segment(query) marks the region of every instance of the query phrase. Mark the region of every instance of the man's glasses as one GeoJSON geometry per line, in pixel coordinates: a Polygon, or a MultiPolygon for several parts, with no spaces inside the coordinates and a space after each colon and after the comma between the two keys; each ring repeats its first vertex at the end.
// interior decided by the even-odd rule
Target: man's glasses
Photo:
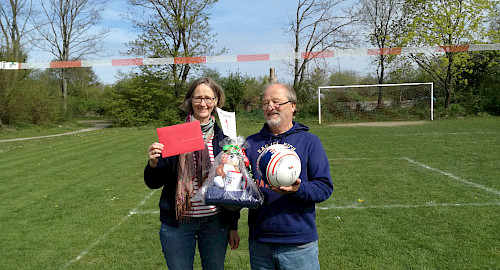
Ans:
{"type": "Polygon", "coordinates": [[[269,102],[263,103],[262,105],[264,109],[268,107],[268,106],[272,106],[273,108],[279,108],[286,104],[290,103],[291,102],[293,101],[285,101],[287,102],[278,103],[274,103],[273,101],[273,105],[269,102]]]}
{"type": "Polygon", "coordinates": [[[198,104],[202,102],[204,100],[207,105],[211,105],[214,102],[215,98],[216,97],[193,97],[192,99],[193,103],[198,104]]]}

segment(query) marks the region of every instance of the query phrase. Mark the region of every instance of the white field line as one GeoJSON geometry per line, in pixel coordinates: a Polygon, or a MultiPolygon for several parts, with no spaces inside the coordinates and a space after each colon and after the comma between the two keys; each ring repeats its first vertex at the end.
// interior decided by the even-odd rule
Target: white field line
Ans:
{"type": "Polygon", "coordinates": [[[331,158],[327,160],[332,161],[354,161],[371,160],[398,160],[402,158],[392,157],[374,157],[372,158],[331,158]]]}
{"type": "Polygon", "coordinates": [[[158,214],[161,212],[158,210],[145,210],[143,211],[131,211],[130,214],[132,215],[136,215],[153,214],[158,214]]]}
{"type": "Polygon", "coordinates": [[[102,235],[95,241],[78,255],[75,259],[72,260],[62,267],[60,269],[64,269],[83,258],[88,252],[106,238],[119,227],[130,218],[133,214],[134,213],[136,213],[139,208],[140,207],[158,190],[156,189],[149,194],[135,207],[131,210],[130,210],[128,215],[123,218],[122,219],[122,220],[115,225],[108,231],[102,235]]]}
{"type": "Polygon", "coordinates": [[[91,131],[96,130],[95,128],[88,128],[80,130],[65,133],[49,135],[32,137],[22,138],[8,139],[4,140],[0,140],[0,143],[5,142],[23,141],[26,140],[39,139],[46,138],[57,137],[61,136],[77,134],[79,133],[91,131]]]}
{"type": "MultiPolygon", "coordinates": [[[[500,202],[482,203],[436,203],[431,202],[423,204],[407,205],[402,204],[386,205],[355,205],[337,206],[333,205],[327,206],[316,206],[316,210],[331,210],[354,209],[380,209],[403,208],[412,208],[435,207],[456,207],[479,206],[500,206],[500,202]]],[[[161,212],[158,210],[144,210],[146,211],[130,212],[134,215],[159,214],[161,212]]],[[[248,210],[246,207],[241,210],[248,210]]]]}
{"type": "MultiPolygon", "coordinates": [[[[398,204],[394,205],[383,205],[361,206],[356,205],[346,206],[327,206],[329,207],[316,206],[316,209],[320,210],[343,209],[378,209],[401,208],[437,207],[446,207],[469,206],[500,206],[500,202],[495,202],[491,203],[468,203],[464,204],[454,203],[429,203],[418,205],[402,205],[398,204]]],[[[61,268],[64,269],[75,262],[79,261],[82,258],[94,247],[98,244],[114,231],[132,216],[134,215],[151,214],[158,214],[159,210],[154,210],[138,211],[139,207],[143,205],[157,190],[153,190],[150,194],[145,197],[136,207],[129,211],[129,214],[122,219],[119,223],[114,226],[107,232],[100,237],[88,247],[77,257],[61,268]]],[[[330,161],[341,160],[369,160],[392,159],[401,159],[418,165],[427,169],[441,173],[451,178],[480,189],[482,189],[495,194],[500,195],[500,192],[473,182],[462,179],[451,174],[431,167],[422,163],[417,162],[407,157],[401,158],[347,158],[329,159],[330,161]]]]}
{"type": "Polygon", "coordinates": [[[402,159],[427,169],[430,170],[443,174],[453,179],[461,182],[489,192],[493,193],[497,195],[500,195],[500,191],[495,190],[485,186],[463,179],[446,172],[440,170],[429,166],[425,164],[418,162],[406,157],[403,157],[402,159]]]}
{"type": "Polygon", "coordinates": [[[419,133],[399,134],[380,134],[360,135],[356,135],[334,136],[337,137],[349,138],[370,137],[395,137],[416,136],[425,136],[446,135],[464,135],[485,134],[495,134],[500,132],[452,132],[450,133],[419,133]]]}
{"type": "Polygon", "coordinates": [[[420,166],[429,170],[437,172],[449,177],[453,179],[461,182],[492,193],[498,195],[500,195],[500,191],[495,190],[485,186],[469,181],[458,177],[446,172],[440,170],[429,166],[425,164],[415,161],[407,157],[397,158],[392,158],[383,157],[379,158],[332,158],[328,160],[331,161],[350,161],[373,160],[387,160],[394,159],[405,160],[409,162],[420,166]]]}
{"type": "Polygon", "coordinates": [[[5,142],[10,142],[25,141],[30,140],[47,138],[58,137],[67,135],[71,135],[83,132],[92,131],[96,129],[89,128],[85,128],[87,129],[83,129],[75,131],[74,131],[58,134],[49,135],[33,137],[21,138],[12,139],[4,140],[0,140],[0,143],[5,142]]]}
{"type": "Polygon", "coordinates": [[[418,205],[404,205],[400,204],[390,205],[371,205],[363,206],[359,205],[337,206],[329,206],[325,207],[321,206],[316,206],[316,209],[321,210],[327,210],[358,209],[380,209],[403,208],[410,208],[433,207],[447,207],[470,206],[500,206],[500,202],[494,202],[490,203],[427,203],[418,205]]]}
{"type": "MultiPolygon", "coordinates": [[[[361,137],[379,137],[396,136],[394,137],[403,136],[418,136],[441,135],[460,135],[483,134],[494,134],[500,132],[460,132],[458,133],[426,133],[404,134],[389,134],[367,135],[341,136],[335,136],[338,137],[346,137],[350,138],[361,137]]],[[[10,142],[37,139],[55,137],[63,136],[67,135],[71,135],[84,132],[93,131],[97,129],[105,128],[110,124],[100,124],[95,126],[97,127],[88,128],[76,131],[59,134],[48,135],[42,136],[22,138],[8,139],[4,140],[0,140],[0,143],[5,142],[10,142]]]]}
{"type": "MultiPolygon", "coordinates": [[[[130,214],[135,215],[139,215],[156,214],[160,214],[160,211],[158,210],[142,210],[144,211],[140,211],[130,212],[130,214]]],[[[242,208],[241,211],[248,210],[248,208],[242,208]]]]}
{"type": "Polygon", "coordinates": [[[75,131],[58,134],[49,135],[32,137],[22,138],[8,139],[4,140],[0,140],[0,143],[5,142],[23,141],[26,140],[38,139],[56,137],[68,135],[71,135],[85,132],[94,131],[96,130],[105,128],[110,126],[112,124],[103,123],[99,123],[92,127],[83,129],[75,131]]]}

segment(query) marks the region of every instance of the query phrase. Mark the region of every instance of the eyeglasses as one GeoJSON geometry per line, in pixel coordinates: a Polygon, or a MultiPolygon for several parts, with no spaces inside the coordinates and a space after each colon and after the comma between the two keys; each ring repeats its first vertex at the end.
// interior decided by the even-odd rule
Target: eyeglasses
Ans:
{"type": "Polygon", "coordinates": [[[263,103],[262,105],[264,109],[268,107],[268,106],[272,106],[273,108],[279,108],[291,102],[293,102],[289,100],[289,101],[284,102],[280,103],[274,103],[273,101],[273,105],[269,102],[263,103]]]}
{"type": "Polygon", "coordinates": [[[198,104],[202,102],[204,100],[207,105],[211,105],[214,102],[215,98],[216,97],[193,97],[192,99],[193,103],[198,104]]]}

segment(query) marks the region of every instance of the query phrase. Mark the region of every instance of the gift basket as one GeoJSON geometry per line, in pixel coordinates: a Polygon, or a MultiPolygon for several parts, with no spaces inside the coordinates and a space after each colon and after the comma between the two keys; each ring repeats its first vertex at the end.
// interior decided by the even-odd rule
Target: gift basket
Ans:
{"type": "Polygon", "coordinates": [[[221,146],[223,150],[216,157],[207,179],[204,182],[201,188],[192,199],[192,201],[204,201],[205,204],[211,205],[237,207],[245,207],[253,209],[258,208],[263,202],[263,195],[255,183],[248,169],[249,162],[244,152],[244,146],[245,140],[241,135],[233,139],[227,138],[220,142],[221,146]]]}

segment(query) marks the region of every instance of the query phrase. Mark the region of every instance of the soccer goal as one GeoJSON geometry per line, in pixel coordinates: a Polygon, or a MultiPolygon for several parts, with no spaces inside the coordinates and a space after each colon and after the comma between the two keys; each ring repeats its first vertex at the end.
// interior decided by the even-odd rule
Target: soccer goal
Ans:
{"type": "Polygon", "coordinates": [[[433,120],[434,96],[433,82],[426,82],[424,83],[377,84],[371,85],[324,86],[318,87],[318,113],[319,125],[326,121],[387,121],[410,120],[421,120],[428,119],[433,120]]]}

